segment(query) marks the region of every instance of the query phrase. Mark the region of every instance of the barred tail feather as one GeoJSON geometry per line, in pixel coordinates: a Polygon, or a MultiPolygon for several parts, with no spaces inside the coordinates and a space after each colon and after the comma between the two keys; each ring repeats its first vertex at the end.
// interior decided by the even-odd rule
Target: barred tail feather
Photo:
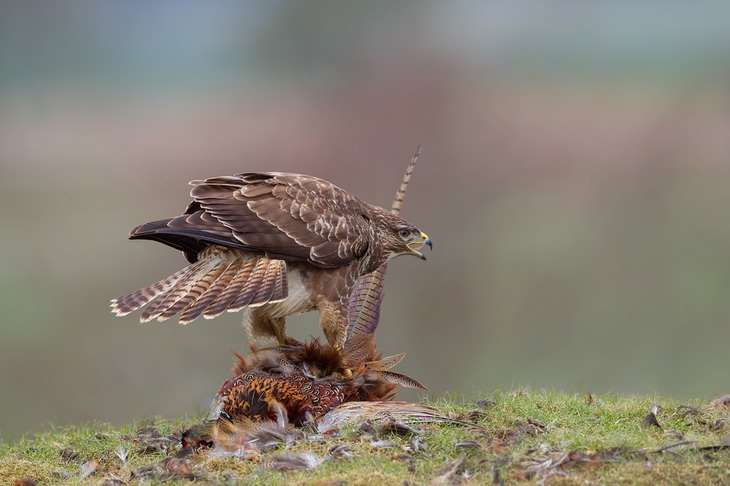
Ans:
{"type": "Polygon", "coordinates": [[[227,310],[235,311],[247,306],[256,306],[285,300],[288,296],[287,271],[286,262],[279,260],[274,260],[220,247],[209,247],[210,249],[200,253],[198,261],[179,271],[167,278],[149,286],[112,300],[112,312],[118,315],[125,315],[144,306],[149,304],[140,317],[140,322],[147,322],[153,319],[163,321],[180,313],[180,323],[185,324],[191,322],[202,314],[206,318],[212,318],[227,310]]]}
{"type": "Polygon", "coordinates": [[[215,299],[204,313],[204,318],[211,319],[226,311],[239,294],[246,283],[257,262],[256,260],[252,259],[245,261],[231,281],[227,288],[223,291],[221,295],[215,299]]]}
{"type": "Polygon", "coordinates": [[[191,322],[200,316],[226,289],[241,267],[243,262],[240,258],[230,263],[217,278],[210,288],[193,303],[187,307],[180,317],[180,322],[184,324],[191,322]]]}
{"type": "Polygon", "coordinates": [[[387,267],[386,263],[373,272],[363,276],[359,279],[356,287],[350,295],[349,302],[349,317],[350,327],[348,330],[347,339],[349,340],[358,335],[370,334],[374,333],[379,322],[380,314],[380,310],[384,293],[384,278],[387,267]]]}
{"type": "Polygon", "coordinates": [[[325,414],[317,423],[317,428],[320,433],[324,433],[335,428],[341,428],[347,425],[361,424],[365,419],[377,423],[381,423],[385,421],[394,421],[412,423],[446,423],[478,429],[482,429],[478,425],[450,417],[437,409],[423,404],[395,401],[353,401],[340,404],[325,414]]]}
{"type": "Polygon", "coordinates": [[[253,307],[268,303],[280,302],[286,298],[286,296],[281,297],[283,288],[282,283],[283,278],[286,278],[286,263],[281,260],[268,260],[268,264],[265,276],[262,281],[257,292],[252,298],[249,307],[253,307]]]}
{"type": "Polygon", "coordinates": [[[156,283],[111,300],[112,312],[118,316],[125,316],[134,311],[144,306],[157,297],[167,291],[174,285],[184,276],[188,269],[187,267],[156,283]]]}
{"type": "Polygon", "coordinates": [[[288,279],[286,265],[284,261],[280,261],[280,269],[278,273],[278,277],[274,284],[274,288],[269,302],[273,303],[276,302],[280,302],[284,300],[288,297],[288,279]]]}
{"type": "Polygon", "coordinates": [[[189,289],[191,278],[200,268],[204,264],[201,260],[187,267],[187,271],[172,288],[159,296],[157,300],[153,302],[145,309],[139,320],[144,323],[154,319],[181,298],[189,289]]]}
{"type": "Polygon", "coordinates": [[[203,295],[208,291],[210,287],[224,270],[228,266],[228,262],[217,261],[203,267],[193,277],[187,293],[166,310],[157,317],[158,321],[163,321],[173,316],[186,309],[193,304],[203,295]]]}
{"type": "Polygon", "coordinates": [[[267,270],[268,270],[267,259],[261,258],[256,261],[256,265],[248,277],[241,291],[234,301],[229,306],[227,310],[229,312],[236,312],[249,305],[264,280],[267,270]]]}
{"type": "Polygon", "coordinates": [[[278,280],[278,265],[272,264],[273,262],[269,261],[265,268],[260,282],[257,286],[257,289],[252,296],[248,306],[251,307],[259,306],[268,302],[272,295],[276,285],[276,281],[278,280]]]}

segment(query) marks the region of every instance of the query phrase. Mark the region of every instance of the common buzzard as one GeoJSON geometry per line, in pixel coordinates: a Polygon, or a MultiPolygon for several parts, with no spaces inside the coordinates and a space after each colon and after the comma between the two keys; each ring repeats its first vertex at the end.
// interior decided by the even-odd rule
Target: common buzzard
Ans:
{"type": "Polygon", "coordinates": [[[293,341],[285,334],[285,318],[292,314],[317,309],[320,315],[320,325],[328,342],[337,349],[342,349],[349,327],[349,296],[358,278],[374,271],[393,258],[402,255],[413,255],[426,260],[420,250],[424,245],[432,247],[430,237],[393,212],[362,201],[334,184],[312,176],[290,173],[271,172],[267,173],[248,173],[192,181],[191,202],[183,215],[146,223],[132,230],[129,238],[155,240],[182,251],[191,264],[162,281],[112,300],[112,312],[121,317],[150,303],[139,318],[143,323],[155,319],[163,321],[181,312],[179,321],[185,325],[201,315],[211,319],[226,311],[236,311],[249,307],[244,323],[252,339],[275,338],[282,344],[293,341]]]}

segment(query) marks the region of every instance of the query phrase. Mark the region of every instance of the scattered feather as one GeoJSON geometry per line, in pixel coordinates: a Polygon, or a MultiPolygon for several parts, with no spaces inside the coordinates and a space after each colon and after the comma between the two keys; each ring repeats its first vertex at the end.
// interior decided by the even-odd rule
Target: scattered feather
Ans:
{"type": "Polygon", "coordinates": [[[371,440],[370,443],[371,447],[375,449],[389,449],[397,447],[397,443],[387,440],[371,440]]]}
{"type": "Polygon", "coordinates": [[[262,462],[261,468],[268,470],[284,471],[293,470],[308,470],[318,468],[324,461],[311,452],[301,452],[303,453],[281,454],[273,455],[262,462]]]}
{"type": "Polygon", "coordinates": [[[312,435],[308,435],[304,438],[307,443],[311,443],[318,444],[322,445],[327,443],[327,440],[324,435],[320,434],[316,434],[312,435]]]}
{"type": "Polygon", "coordinates": [[[505,483],[503,478],[501,476],[500,470],[496,467],[493,472],[493,480],[492,482],[494,486],[504,486],[505,483]]]}
{"type": "Polygon", "coordinates": [[[141,429],[134,435],[130,437],[128,436],[122,438],[130,439],[140,446],[138,452],[141,454],[151,454],[159,452],[166,452],[175,447],[180,443],[180,438],[171,436],[162,436],[154,427],[147,427],[142,429],[141,429]]]}
{"type": "Polygon", "coordinates": [[[224,421],[213,425],[212,440],[215,445],[214,450],[210,453],[215,457],[239,457],[247,459],[256,459],[259,453],[270,451],[283,445],[288,448],[295,442],[303,438],[304,434],[300,430],[289,427],[283,427],[273,421],[269,421],[252,424],[234,424],[224,421]]]}
{"type": "Polygon", "coordinates": [[[402,437],[408,436],[413,434],[416,435],[421,435],[423,431],[414,428],[404,423],[393,420],[386,420],[381,424],[377,430],[379,434],[384,435],[396,435],[402,437]]]}
{"type": "Polygon", "coordinates": [[[355,457],[352,452],[352,448],[346,444],[337,444],[329,448],[328,453],[330,456],[340,458],[351,459],[355,457]]]}
{"type": "Polygon", "coordinates": [[[122,444],[120,444],[114,451],[115,455],[119,458],[121,462],[123,467],[126,466],[127,461],[129,453],[129,450],[122,444]]]}
{"type": "Polygon", "coordinates": [[[481,445],[477,442],[473,440],[462,440],[457,442],[454,446],[455,448],[460,449],[458,448],[467,449],[477,449],[481,447],[481,445]]]}
{"type": "Polygon", "coordinates": [[[71,475],[67,470],[62,470],[56,469],[51,472],[51,473],[54,478],[64,479],[68,479],[72,476],[71,475]]]}
{"type": "Polygon", "coordinates": [[[413,435],[409,441],[409,445],[404,447],[406,451],[412,454],[415,454],[426,450],[426,445],[421,435],[413,435]]]}
{"type": "Polygon", "coordinates": [[[86,459],[81,465],[81,479],[86,479],[97,472],[100,466],[100,464],[98,460],[92,458],[90,459],[86,459]]]}
{"type": "Polygon", "coordinates": [[[433,485],[453,485],[460,484],[470,476],[464,467],[467,455],[463,454],[453,462],[448,465],[446,471],[437,477],[432,482],[433,485]]]}
{"type": "Polygon", "coordinates": [[[662,430],[662,428],[656,416],[658,412],[658,407],[656,403],[653,403],[647,415],[643,419],[641,423],[642,428],[652,427],[656,427],[662,430]]]}
{"type": "Polygon", "coordinates": [[[80,453],[76,451],[71,450],[67,448],[63,448],[58,451],[62,461],[66,463],[79,460],[80,453]]]}
{"type": "Polygon", "coordinates": [[[457,416],[458,420],[463,420],[461,421],[469,422],[475,424],[481,420],[488,418],[488,414],[486,412],[479,410],[473,410],[466,413],[457,416]]]}
{"type": "Polygon", "coordinates": [[[165,470],[163,474],[160,476],[160,480],[164,481],[172,479],[180,479],[193,480],[197,478],[193,470],[192,462],[188,459],[181,459],[174,457],[168,459],[163,462],[165,470]]]}

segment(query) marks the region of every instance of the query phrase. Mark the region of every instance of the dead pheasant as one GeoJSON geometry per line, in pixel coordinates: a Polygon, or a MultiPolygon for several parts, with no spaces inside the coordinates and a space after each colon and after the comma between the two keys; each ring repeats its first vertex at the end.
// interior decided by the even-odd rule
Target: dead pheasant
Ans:
{"type": "Polygon", "coordinates": [[[342,353],[338,352],[328,344],[322,344],[316,339],[306,344],[256,351],[247,357],[240,357],[234,369],[235,376],[225,382],[219,391],[212,407],[209,418],[213,420],[221,419],[241,423],[271,420],[283,425],[289,423],[300,425],[307,421],[320,417],[336,406],[349,401],[375,401],[390,400],[397,395],[396,385],[414,388],[427,389],[415,379],[389,370],[405,356],[400,355],[383,358],[377,355],[372,334],[347,341],[342,353]]]}

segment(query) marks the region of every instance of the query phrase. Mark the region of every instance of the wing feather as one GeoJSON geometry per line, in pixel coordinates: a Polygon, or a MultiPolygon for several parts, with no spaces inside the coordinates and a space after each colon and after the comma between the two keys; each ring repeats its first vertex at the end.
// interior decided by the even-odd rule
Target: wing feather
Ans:
{"type": "Polygon", "coordinates": [[[391,371],[381,370],[377,372],[389,382],[400,385],[404,387],[411,388],[416,388],[428,391],[428,388],[416,380],[404,374],[391,371]]]}
{"type": "Polygon", "coordinates": [[[257,259],[250,259],[245,261],[243,265],[239,268],[237,273],[232,279],[228,286],[222,294],[214,300],[204,313],[204,318],[211,319],[226,311],[239,294],[241,290],[248,280],[249,276],[257,264],[257,259]]]}
{"type": "Polygon", "coordinates": [[[191,278],[205,263],[204,261],[200,261],[188,266],[184,275],[178,280],[176,284],[147,307],[140,317],[140,322],[148,322],[158,316],[188,292],[190,286],[192,285],[191,278]]]}
{"type": "Polygon", "coordinates": [[[227,287],[240,268],[243,263],[243,259],[236,259],[229,264],[226,268],[217,278],[213,284],[204,295],[199,298],[183,312],[180,318],[180,322],[186,324],[193,321],[203,313],[221,294],[227,287]]]}
{"type": "Polygon", "coordinates": [[[200,253],[200,260],[190,265],[169,277],[147,287],[112,300],[112,310],[116,313],[128,313],[146,304],[150,304],[141,315],[140,322],[147,322],[154,319],[163,321],[180,313],[180,323],[187,324],[202,315],[206,318],[212,318],[227,310],[235,311],[247,306],[254,306],[283,301],[288,297],[287,265],[284,261],[255,255],[250,253],[218,246],[210,246],[200,253]]]}
{"type": "MultiPolygon", "coordinates": [[[[159,321],[164,321],[185,310],[192,305],[202,296],[206,293],[217,279],[226,269],[230,262],[220,260],[203,267],[194,277],[190,291],[157,317],[159,321]]],[[[185,324],[190,321],[180,319],[180,323],[185,324]]]]}
{"type": "Polygon", "coordinates": [[[239,310],[249,305],[258,290],[266,275],[268,268],[267,259],[263,258],[256,259],[256,264],[254,268],[251,272],[245,284],[236,298],[229,306],[227,311],[234,312],[239,310]]]}
{"type": "Polygon", "coordinates": [[[367,367],[371,369],[384,370],[390,370],[402,361],[405,357],[407,353],[399,353],[399,354],[382,358],[376,361],[365,363],[367,367]]]}
{"type": "Polygon", "coordinates": [[[249,307],[259,306],[269,302],[275,289],[279,270],[278,266],[271,260],[267,260],[266,263],[267,263],[263,278],[257,287],[256,293],[252,295],[249,307]]]}
{"type": "Polygon", "coordinates": [[[181,279],[188,270],[184,268],[174,274],[156,283],[140,289],[131,293],[116,298],[111,301],[112,311],[118,316],[124,316],[142,307],[160,295],[167,291],[181,279]]]}
{"type": "Polygon", "coordinates": [[[183,215],[140,225],[131,232],[130,238],[155,240],[183,251],[190,262],[196,262],[198,254],[211,244],[242,249],[273,258],[294,262],[307,262],[323,268],[337,268],[363,256],[368,248],[370,206],[329,182],[311,176],[274,172],[270,173],[249,173],[191,181],[191,195],[193,199],[183,215]]]}

